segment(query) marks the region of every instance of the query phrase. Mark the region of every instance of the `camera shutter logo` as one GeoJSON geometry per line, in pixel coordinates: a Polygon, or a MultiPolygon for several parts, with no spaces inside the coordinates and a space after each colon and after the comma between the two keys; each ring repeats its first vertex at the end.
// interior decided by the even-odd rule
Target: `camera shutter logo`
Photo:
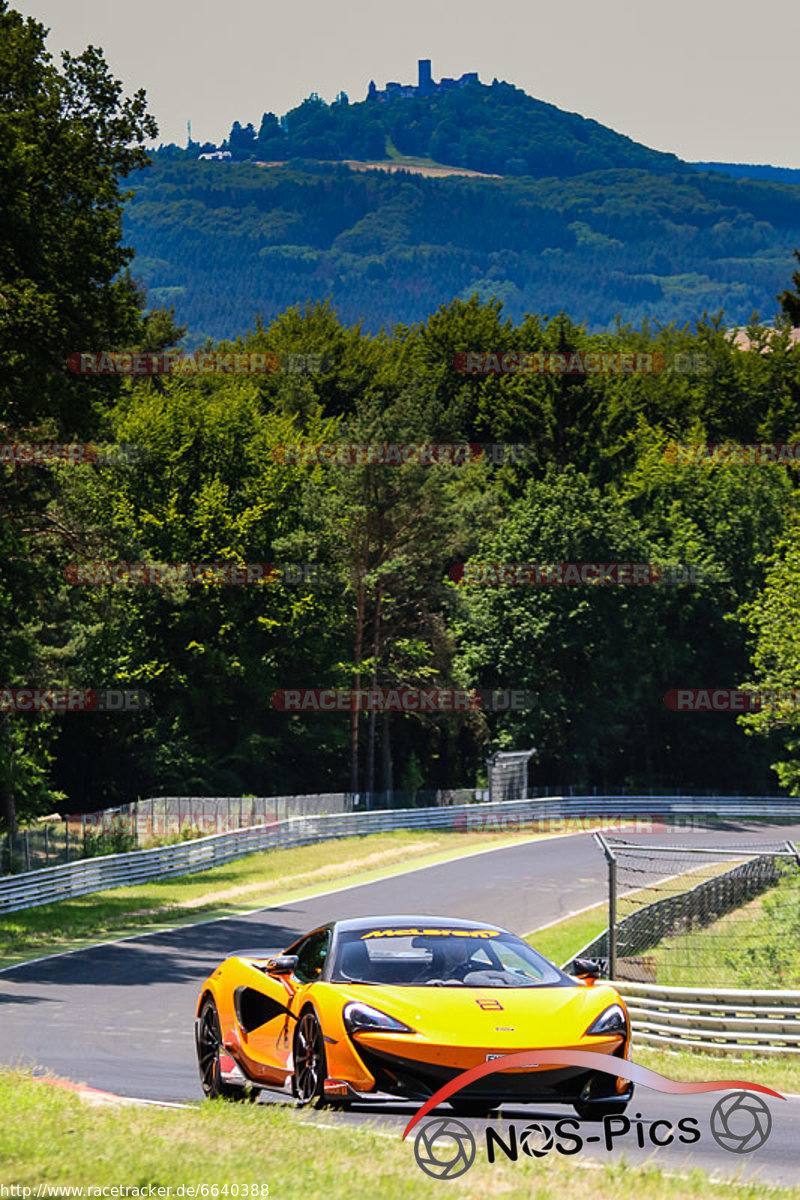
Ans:
{"type": "Polygon", "coordinates": [[[712,1136],[721,1147],[732,1153],[739,1154],[750,1153],[760,1148],[770,1137],[772,1122],[770,1110],[762,1098],[750,1092],[736,1091],[718,1101],[711,1113],[710,1126],[712,1136]]]}
{"type": "Polygon", "coordinates": [[[432,1178],[451,1180],[459,1177],[469,1170],[475,1158],[476,1148],[475,1139],[467,1126],[460,1121],[448,1117],[428,1121],[419,1131],[414,1142],[414,1153],[418,1166],[432,1178]]]}
{"type": "Polygon", "coordinates": [[[540,1158],[545,1156],[552,1149],[554,1142],[552,1130],[546,1125],[532,1122],[523,1129],[520,1136],[520,1144],[524,1153],[530,1157],[540,1158]]]}

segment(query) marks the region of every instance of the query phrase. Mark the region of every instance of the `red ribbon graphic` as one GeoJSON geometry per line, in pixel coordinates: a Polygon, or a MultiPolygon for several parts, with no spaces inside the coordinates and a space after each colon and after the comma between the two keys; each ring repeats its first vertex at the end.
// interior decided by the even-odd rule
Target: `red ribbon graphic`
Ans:
{"type": "Polygon", "coordinates": [[[466,1070],[435,1092],[422,1106],[408,1124],[402,1136],[404,1140],[418,1122],[439,1104],[478,1079],[508,1068],[531,1067],[543,1064],[580,1067],[624,1078],[652,1089],[673,1094],[692,1094],[731,1089],[754,1091],[785,1099],[779,1092],[765,1086],[740,1080],[726,1080],[686,1083],[671,1079],[639,1064],[595,1051],[563,1049],[547,1049],[516,1052],[466,1070]]]}

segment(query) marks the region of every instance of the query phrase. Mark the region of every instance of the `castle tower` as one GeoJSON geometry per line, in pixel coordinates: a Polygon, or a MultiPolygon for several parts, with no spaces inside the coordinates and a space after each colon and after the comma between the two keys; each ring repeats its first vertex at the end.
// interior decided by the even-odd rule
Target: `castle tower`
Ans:
{"type": "Polygon", "coordinates": [[[433,90],[431,67],[431,59],[418,60],[418,87],[421,92],[429,92],[433,90]]]}

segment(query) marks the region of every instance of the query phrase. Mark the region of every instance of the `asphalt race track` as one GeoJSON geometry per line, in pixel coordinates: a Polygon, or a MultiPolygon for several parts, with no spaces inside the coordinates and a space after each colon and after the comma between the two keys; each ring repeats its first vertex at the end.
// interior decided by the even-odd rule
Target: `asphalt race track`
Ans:
{"type": "MultiPolygon", "coordinates": [[[[57,1075],[126,1096],[173,1101],[195,1101],[201,1096],[194,1054],[193,1019],[199,985],[218,961],[239,948],[281,950],[300,934],[329,919],[396,912],[459,916],[500,924],[522,933],[605,898],[606,862],[589,834],[518,844],[252,914],[139,937],[23,964],[0,973],[0,1062],[44,1068],[57,1075]]],[[[708,1117],[722,1093],[678,1098],[639,1087],[627,1115],[649,1121],[697,1117],[701,1139],[692,1146],[638,1147],[635,1126],[606,1152],[600,1126],[584,1122],[580,1132],[597,1143],[581,1153],[578,1161],[624,1152],[632,1162],[656,1156],[665,1169],[681,1170],[698,1166],[727,1175],[737,1172],[785,1185],[796,1183],[800,1170],[800,1098],[767,1099],[774,1127],[762,1149],[741,1156],[720,1148],[710,1135],[708,1117]]],[[[714,831],[663,832],[635,837],[659,845],[773,844],[800,837],[798,827],[726,825],[714,831]]],[[[408,1103],[357,1105],[347,1113],[308,1113],[309,1120],[381,1123],[398,1136],[418,1106],[408,1103]]],[[[518,1124],[576,1116],[571,1108],[554,1106],[545,1110],[502,1108],[502,1119],[518,1124]]],[[[719,1078],[747,1078],[747,1065],[720,1061],[719,1078]]],[[[475,1131],[483,1130],[484,1121],[469,1121],[475,1131]]],[[[500,1132],[504,1121],[492,1120],[500,1132]]]]}

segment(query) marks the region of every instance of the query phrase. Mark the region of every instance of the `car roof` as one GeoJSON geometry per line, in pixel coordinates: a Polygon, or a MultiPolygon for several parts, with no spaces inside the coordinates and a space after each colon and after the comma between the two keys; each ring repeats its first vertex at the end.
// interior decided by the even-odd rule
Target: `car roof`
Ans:
{"type": "Polygon", "coordinates": [[[407,914],[384,914],[365,918],[354,918],[336,921],[332,923],[337,932],[346,932],[367,929],[385,928],[392,926],[400,928],[421,926],[460,929],[486,929],[507,932],[505,929],[485,922],[433,915],[407,914]]]}

